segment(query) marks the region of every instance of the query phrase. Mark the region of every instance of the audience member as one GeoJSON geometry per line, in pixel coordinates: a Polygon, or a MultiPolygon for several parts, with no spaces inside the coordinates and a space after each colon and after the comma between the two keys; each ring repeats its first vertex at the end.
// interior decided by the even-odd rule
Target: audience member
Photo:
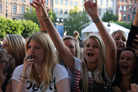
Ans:
{"type": "Polygon", "coordinates": [[[44,6],[44,0],[37,1],[34,1],[35,5],[33,5],[36,10],[37,15],[43,24],[45,24],[46,29],[53,41],[66,66],[73,72],[71,73],[75,73],[75,79],[74,92],[82,91],[83,92],[91,92],[89,91],[97,92],[99,92],[95,90],[101,90],[104,92],[105,89],[107,91],[105,92],[109,92],[107,88],[110,87],[111,87],[112,81],[113,77],[114,79],[116,64],[116,46],[112,38],[108,32],[107,31],[102,22],[99,18],[97,4],[97,0],[96,1],[96,3],[93,2],[93,0],[85,1],[84,4],[86,10],[95,23],[99,31],[102,38],[102,39],[98,36],[90,36],[86,41],[84,47],[84,60],[81,62],[73,56],[69,50],[65,45],[61,37],[55,28],[49,17],[47,12],[44,6]],[[94,89],[94,84],[100,84],[105,85],[107,86],[102,88],[104,89],[96,88],[98,89],[94,89]],[[105,50],[104,45],[104,43],[106,48],[105,50]],[[102,41],[103,38],[103,43],[102,41]],[[81,81],[82,79],[82,83],[81,81]],[[79,86],[80,84],[80,88],[79,86]]]}
{"type": "MultiPolygon", "coordinates": [[[[113,84],[116,86],[114,88],[113,86],[114,92],[126,92],[130,90],[131,90],[131,83],[135,83],[138,84],[138,50],[130,48],[125,48],[121,53],[119,61],[119,71],[116,72],[118,73],[115,80],[113,84]]],[[[136,91],[137,92],[138,92],[138,90],[136,91]]]]}
{"type": "MultiPolygon", "coordinates": [[[[26,46],[26,56],[24,59],[24,64],[17,67],[14,72],[12,78],[12,92],[34,92],[32,91],[39,92],[70,92],[69,79],[68,74],[65,68],[57,63],[57,58],[54,45],[51,40],[48,34],[46,34],[42,32],[38,32],[34,34],[33,34],[27,39],[26,46]],[[29,58],[31,55],[31,59],[29,58]]],[[[31,3],[31,5],[34,5],[34,3],[31,3]]]]}
{"type": "Polygon", "coordinates": [[[9,34],[8,36],[7,34],[3,41],[3,45],[2,48],[6,49],[8,53],[12,55],[12,56],[15,60],[15,65],[17,66],[22,64],[25,56],[25,40],[21,35],[13,34],[9,34]]]}
{"type": "Polygon", "coordinates": [[[15,67],[15,62],[11,55],[7,53],[7,51],[6,50],[1,48],[0,51],[0,88],[1,86],[0,90],[2,90],[0,92],[11,92],[11,91],[10,88],[11,90],[10,80],[12,73],[15,67]]]}

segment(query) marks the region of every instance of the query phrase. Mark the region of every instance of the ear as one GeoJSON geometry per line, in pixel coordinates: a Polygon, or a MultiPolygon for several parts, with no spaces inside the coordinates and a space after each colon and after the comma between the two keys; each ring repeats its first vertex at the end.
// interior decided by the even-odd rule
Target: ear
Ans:
{"type": "Polygon", "coordinates": [[[5,67],[5,63],[0,63],[0,70],[3,70],[5,67]]]}

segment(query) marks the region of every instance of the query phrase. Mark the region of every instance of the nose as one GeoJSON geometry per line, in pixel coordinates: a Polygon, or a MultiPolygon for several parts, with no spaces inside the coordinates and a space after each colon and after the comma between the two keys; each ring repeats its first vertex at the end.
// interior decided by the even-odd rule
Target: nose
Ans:
{"type": "Polygon", "coordinates": [[[35,50],[36,49],[32,48],[31,49],[27,51],[31,54],[35,52],[35,50]]]}
{"type": "Polygon", "coordinates": [[[93,46],[91,46],[87,49],[93,50],[94,49],[93,46]]]}

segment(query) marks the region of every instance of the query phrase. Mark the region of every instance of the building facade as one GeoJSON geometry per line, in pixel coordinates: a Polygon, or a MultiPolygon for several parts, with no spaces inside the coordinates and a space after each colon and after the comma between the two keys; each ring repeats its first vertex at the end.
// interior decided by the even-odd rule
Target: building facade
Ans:
{"type": "MultiPolygon", "coordinates": [[[[32,0],[0,0],[0,15],[5,17],[13,19],[18,19],[16,20],[21,19],[23,19],[24,15],[25,12],[27,8],[29,9],[33,8],[30,6],[30,2],[34,1],[32,0]]],[[[50,1],[52,0],[47,0],[47,4],[46,2],[47,6],[48,7],[52,7],[50,5],[50,1]]]]}
{"type": "Polygon", "coordinates": [[[116,10],[118,16],[120,11],[121,17],[121,21],[129,22],[133,21],[134,18],[137,10],[138,8],[138,1],[136,0],[117,0],[117,5],[116,3],[117,7],[116,5],[117,9],[116,10]]]}

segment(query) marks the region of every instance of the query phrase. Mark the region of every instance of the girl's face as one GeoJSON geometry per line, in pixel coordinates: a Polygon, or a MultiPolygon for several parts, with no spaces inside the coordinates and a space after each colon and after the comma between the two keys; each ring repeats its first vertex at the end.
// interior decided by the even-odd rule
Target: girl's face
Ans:
{"type": "Polygon", "coordinates": [[[34,58],[34,63],[38,63],[43,62],[45,55],[45,51],[44,50],[39,43],[36,42],[31,40],[28,44],[28,48],[27,46],[28,50],[27,52],[30,56],[31,53],[33,60],[34,58]]]}
{"type": "Polygon", "coordinates": [[[77,55],[76,54],[76,50],[75,43],[73,40],[71,40],[67,39],[69,40],[64,40],[64,43],[68,49],[69,49],[73,56],[77,55]]]}
{"type": "Polygon", "coordinates": [[[123,51],[121,54],[119,62],[120,70],[123,75],[128,75],[133,74],[133,72],[136,66],[136,60],[134,55],[132,51],[126,50],[127,51],[123,51]]]}
{"type": "Polygon", "coordinates": [[[118,51],[122,51],[126,46],[126,40],[124,36],[123,37],[122,33],[118,32],[113,36],[115,37],[113,37],[116,43],[117,49],[118,51]]]}
{"type": "Polygon", "coordinates": [[[86,43],[84,47],[84,57],[88,64],[89,63],[97,63],[99,55],[99,47],[97,41],[93,38],[89,38],[86,43]]]}
{"type": "Polygon", "coordinates": [[[3,44],[2,48],[6,49],[9,55],[10,53],[12,56],[13,53],[11,48],[7,40],[5,38],[3,41],[3,44]]]}

